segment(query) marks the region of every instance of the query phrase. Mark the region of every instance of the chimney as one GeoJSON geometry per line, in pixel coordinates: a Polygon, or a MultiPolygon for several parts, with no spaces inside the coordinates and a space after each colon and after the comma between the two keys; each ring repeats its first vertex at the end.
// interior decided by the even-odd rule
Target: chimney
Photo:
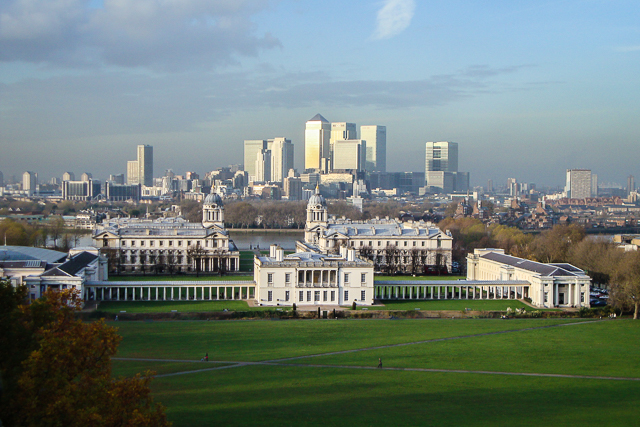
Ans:
{"type": "Polygon", "coordinates": [[[278,247],[278,245],[277,244],[274,244],[270,245],[270,250],[269,254],[270,258],[276,258],[276,254],[278,247]]]}
{"type": "Polygon", "coordinates": [[[347,252],[347,261],[355,261],[355,249],[353,248],[348,248],[346,252],[347,252]]]}
{"type": "Polygon", "coordinates": [[[284,250],[280,246],[276,246],[275,251],[275,257],[276,261],[280,262],[283,261],[284,255],[284,250]]]}

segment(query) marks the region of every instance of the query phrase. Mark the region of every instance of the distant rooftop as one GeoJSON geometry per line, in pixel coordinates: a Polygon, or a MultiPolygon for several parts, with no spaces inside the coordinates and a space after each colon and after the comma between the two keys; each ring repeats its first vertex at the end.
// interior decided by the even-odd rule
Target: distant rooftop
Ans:
{"type": "Polygon", "coordinates": [[[67,257],[66,253],[41,248],[22,246],[0,246],[0,260],[7,261],[41,260],[50,263],[56,263],[61,262],[67,257]]]}
{"type": "Polygon", "coordinates": [[[328,123],[328,120],[324,118],[321,114],[316,114],[313,118],[308,121],[319,121],[328,123]]]}

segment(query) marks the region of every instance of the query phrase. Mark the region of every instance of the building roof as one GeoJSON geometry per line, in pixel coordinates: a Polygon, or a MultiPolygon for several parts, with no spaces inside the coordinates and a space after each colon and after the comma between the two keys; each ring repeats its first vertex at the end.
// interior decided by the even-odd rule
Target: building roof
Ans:
{"type": "Polygon", "coordinates": [[[53,263],[62,262],[67,255],[65,253],[42,248],[19,246],[0,246],[0,261],[36,260],[46,261],[48,263],[53,263]]]}
{"type": "Polygon", "coordinates": [[[285,256],[282,261],[276,261],[276,259],[268,256],[262,256],[258,257],[261,263],[282,263],[286,265],[301,263],[327,263],[336,262],[356,264],[361,264],[364,266],[371,264],[369,261],[356,257],[353,261],[349,261],[344,257],[340,255],[332,255],[313,252],[298,252],[285,256]]]}
{"type": "Polygon", "coordinates": [[[576,267],[566,263],[558,264],[545,264],[520,258],[495,252],[489,252],[481,256],[482,258],[498,262],[518,268],[537,273],[543,276],[551,277],[568,276],[576,277],[585,275],[583,270],[581,270],[576,267]]]}
{"type": "Polygon", "coordinates": [[[445,234],[439,229],[435,227],[424,226],[412,227],[407,227],[396,221],[390,221],[382,223],[368,222],[333,223],[329,223],[326,228],[324,235],[328,237],[337,233],[351,237],[386,237],[409,238],[414,238],[418,237],[429,238],[435,237],[439,234],[445,239],[451,239],[451,237],[445,234]]]}
{"type": "Polygon", "coordinates": [[[146,220],[112,221],[109,225],[94,231],[94,237],[104,232],[110,232],[116,235],[125,237],[144,236],[188,237],[205,237],[215,233],[224,235],[228,235],[228,231],[220,227],[205,228],[201,223],[193,223],[173,218],[168,218],[152,221],[146,220]]]}
{"type": "Polygon", "coordinates": [[[328,120],[324,118],[321,114],[317,113],[314,117],[307,121],[319,121],[328,123],[328,120]]]}
{"type": "Polygon", "coordinates": [[[62,264],[43,273],[42,276],[75,276],[80,271],[85,268],[99,256],[88,252],[81,252],[62,264]]]}

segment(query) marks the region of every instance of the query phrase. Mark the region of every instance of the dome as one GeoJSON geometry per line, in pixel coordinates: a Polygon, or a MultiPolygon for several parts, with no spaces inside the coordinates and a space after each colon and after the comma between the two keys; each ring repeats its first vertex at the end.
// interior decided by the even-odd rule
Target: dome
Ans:
{"type": "Polygon", "coordinates": [[[310,198],[308,202],[308,207],[313,207],[319,205],[326,206],[326,202],[324,198],[319,192],[319,188],[317,186],[316,189],[315,194],[313,194],[310,198]]]}
{"type": "Polygon", "coordinates": [[[204,204],[207,205],[215,205],[219,207],[222,207],[223,203],[221,197],[216,193],[209,193],[204,200],[204,204]]]}

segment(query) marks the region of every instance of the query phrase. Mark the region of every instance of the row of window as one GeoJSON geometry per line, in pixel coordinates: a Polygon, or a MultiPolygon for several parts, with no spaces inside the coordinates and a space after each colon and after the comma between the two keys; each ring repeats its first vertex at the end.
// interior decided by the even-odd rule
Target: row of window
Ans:
{"type": "MultiPolygon", "coordinates": [[[[378,240],[377,245],[378,247],[382,246],[386,242],[385,246],[393,246],[400,247],[400,241],[386,241],[378,240]]],[[[409,246],[409,240],[404,240],[402,246],[407,247],[409,246]]],[[[437,238],[437,248],[441,247],[441,239],[437,238]]],[[[365,247],[365,241],[360,240],[359,247],[365,247]]],[[[417,248],[417,241],[412,239],[412,246],[417,248]]],[[[420,242],[422,247],[426,247],[426,243],[424,240],[420,242]]],[[[369,247],[373,247],[373,241],[369,241],[368,244],[369,247]]],[[[354,246],[356,243],[356,241],[352,241],[351,246],[354,246]]]]}
{"type": "MultiPolygon", "coordinates": [[[[322,297],[322,302],[335,302],[336,291],[306,291],[306,301],[311,303],[313,295],[313,302],[320,302],[322,297]]],[[[305,291],[299,291],[299,301],[304,303],[305,291]]],[[[267,299],[269,302],[273,301],[273,291],[268,291],[267,295],[267,299]]],[[[349,301],[349,291],[345,289],[344,294],[344,301],[349,301]]],[[[286,290],[285,295],[285,301],[290,301],[290,292],[286,290]]],[[[364,301],[366,298],[366,291],[361,291],[361,301],[364,301]]]]}
{"type": "MultiPolygon", "coordinates": [[[[167,246],[172,247],[174,246],[181,247],[186,243],[186,247],[190,247],[192,244],[192,240],[167,240],[167,246]]],[[[140,247],[145,247],[146,243],[145,244],[146,240],[138,240],[140,241],[133,240],[129,241],[123,240],[123,246],[127,248],[127,242],[129,243],[129,247],[136,247],[138,242],[140,247]]],[[[223,247],[224,242],[215,240],[208,240],[204,242],[208,247],[210,243],[212,247],[223,247]]],[[[159,240],[156,239],[148,241],[148,246],[154,247],[156,241],[160,247],[165,246],[165,240],[159,240]]],[[[195,241],[196,246],[201,246],[201,241],[195,241]]]]}
{"type": "MultiPolygon", "coordinates": [[[[267,280],[269,284],[273,284],[273,273],[268,273],[267,276],[267,280]]],[[[290,283],[291,281],[291,274],[289,273],[285,273],[285,283],[290,283]]],[[[350,275],[349,273],[344,273],[344,283],[349,283],[349,279],[350,275]]],[[[361,273],[361,283],[366,283],[366,273],[361,273]]]]}

